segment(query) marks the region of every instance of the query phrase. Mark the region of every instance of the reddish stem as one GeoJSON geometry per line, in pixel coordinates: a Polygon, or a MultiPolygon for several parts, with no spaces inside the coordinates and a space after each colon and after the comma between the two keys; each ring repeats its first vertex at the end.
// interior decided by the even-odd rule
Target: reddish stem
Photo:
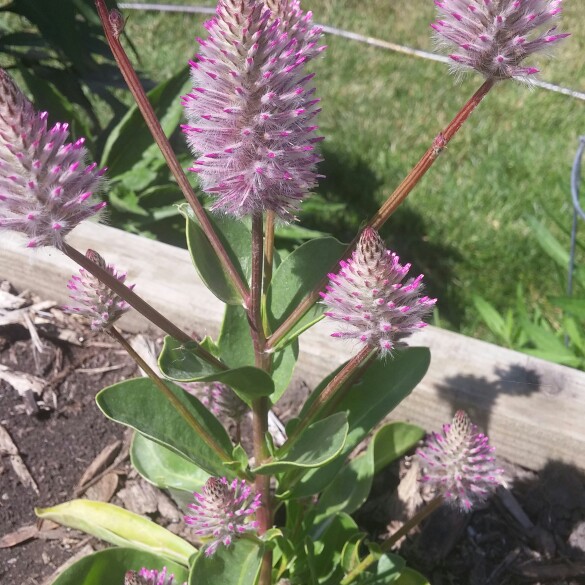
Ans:
{"type": "MultiPolygon", "coordinates": [[[[261,306],[262,298],[263,256],[263,218],[262,213],[255,213],[252,217],[252,259],[250,301],[248,307],[248,319],[253,340],[255,353],[255,366],[269,372],[271,358],[265,351],[266,338],[263,326],[261,306]]],[[[269,456],[266,443],[266,435],[268,431],[268,411],[269,405],[267,396],[253,401],[253,438],[255,462],[256,466],[262,464],[269,456]]],[[[270,475],[257,474],[255,481],[256,492],[261,494],[261,505],[256,512],[256,516],[259,526],[259,535],[264,534],[272,525],[272,508],[270,488],[270,475]]],[[[266,551],[263,556],[258,585],[270,585],[272,572],[272,551],[266,551]]]]}
{"type": "Polygon", "coordinates": [[[366,345],[359,353],[352,357],[338,373],[333,378],[315,399],[298,424],[282,449],[283,450],[290,446],[301,433],[305,429],[327,408],[340,402],[347,392],[352,386],[358,376],[363,372],[365,367],[371,363],[372,359],[376,354],[376,350],[370,346],[366,345]]]}
{"type": "Polygon", "coordinates": [[[159,147],[167,163],[185,198],[189,204],[228,276],[238,291],[245,305],[248,300],[248,286],[242,279],[211,223],[203,207],[197,198],[173,151],[135,71],[126,53],[119,40],[119,33],[112,22],[104,0],[95,0],[98,13],[110,48],[122,74],[155,141],[159,147]]]}
{"type": "MultiPolygon", "coordinates": [[[[366,225],[379,230],[397,208],[404,200],[432,165],[446,146],[489,91],[495,84],[495,80],[486,80],[467,102],[443,131],[438,134],[433,143],[419,161],[366,225]]],[[[319,292],[324,289],[328,281],[326,274],[322,279],[268,339],[267,344],[267,349],[274,349],[278,344],[319,298],[319,292]]],[[[348,258],[359,237],[359,233],[346,249],[341,259],[348,258]]],[[[330,270],[335,271],[337,263],[330,270]]]]}

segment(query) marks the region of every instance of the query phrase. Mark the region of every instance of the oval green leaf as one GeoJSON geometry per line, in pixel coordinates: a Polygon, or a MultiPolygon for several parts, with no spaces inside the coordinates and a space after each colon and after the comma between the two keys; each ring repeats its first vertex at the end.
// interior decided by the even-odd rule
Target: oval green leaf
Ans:
{"type": "MultiPolygon", "coordinates": [[[[186,229],[187,243],[193,264],[202,280],[213,294],[223,302],[230,305],[242,305],[242,299],[201,227],[187,204],[182,204],[179,209],[186,219],[186,229]]],[[[214,216],[208,213],[208,218],[239,275],[243,282],[249,283],[251,269],[251,232],[247,225],[240,220],[227,216],[214,216]]]]}
{"type": "Polygon", "coordinates": [[[195,559],[189,577],[189,585],[250,585],[255,583],[262,560],[263,547],[250,540],[240,539],[228,548],[221,545],[213,556],[207,557],[202,551],[195,559]]]}
{"type": "MultiPolygon", "coordinates": [[[[287,318],[309,291],[313,289],[334,266],[347,247],[333,237],[326,237],[309,241],[300,246],[285,258],[274,274],[269,288],[267,292],[267,316],[269,325],[272,331],[276,330],[281,323],[287,318]]],[[[314,305],[302,318],[287,336],[285,343],[294,339],[303,331],[320,318],[324,309],[322,305],[314,305]]]]}
{"type": "MultiPolygon", "coordinates": [[[[210,474],[218,476],[234,475],[225,468],[220,457],[186,421],[159,390],[149,378],[138,378],[121,382],[106,388],[97,394],[96,401],[99,407],[107,417],[135,429],[145,436],[173,450],[210,474]]],[[[193,396],[170,382],[164,382],[187,410],[226,453],[231,453],[233,448],[230,438],[221,423],[193,396]]]]}
{"type": "Polygon", "coordinates": [[[215,370],[211,373],[202,373],[200,367],[201,361],[189,346],[167,336],[164,342],[163,349],[159,358],[159,367],[162,373],[169,379],[181,382],[204,381],[219,381],[231,387],[237,395],[250,406],[253,400],[265,396],[270,396],[274,391],[274,382],[268,373],[252,366],[244,366],[226,370],[215,370]]]}
{"type": "Polygon", "coordinates": [[[143,478],[162,489],[171,488],[191,493],[200,491],[210,475],[182,456],[135,431],[132,442],[130,454],[132,464],[143,478]]]}
{"type": "Polygon", "coordinates": [[[319,467],[327,463],[337,457],[344,447],[348,431],[347,414],[344,412],[340,412],[312,424],[287,448],[286,452],[277,452],[274,459],[257,467],[252,471],[262,474],[272,474],[295,469],[305,469],[319,467]]]}
{"type": "Polygon", "coordinates": [[[142,568],[161,570],[166,566],[168,574],[173,574],[175,578],[174,583],[181,584],[187,580],[188,574],[186,568],[169,560],[150,553],[128,548],[113,548],[100,551],[82,558],[66,570],[54,581],[51,585],[103,585],[107,584],[122,585],[126,571],[131,570],[138,571],[142,568]]]}
{"type": "Polygon", "coordinates": [[[193,546],[183,539],[148,519],[112,504],[87,500],[74,500],[49,508],[38,508],[34,510],[38,517],[48,519],[63,525],[80,530],[118,546],[133,548],[161,556],[186,566],[190,557],[198,551],[193,546]]]}

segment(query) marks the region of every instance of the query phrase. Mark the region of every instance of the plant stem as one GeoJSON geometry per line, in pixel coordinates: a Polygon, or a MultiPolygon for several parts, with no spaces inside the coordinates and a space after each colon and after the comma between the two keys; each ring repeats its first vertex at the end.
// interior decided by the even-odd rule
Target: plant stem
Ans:
{"type": "MultiPolygon", "coordinates": [[[[381,548],[382,552],[387,552],[404,536],[405,536],[424,519],[445,502],[443,496],[438,496],[426,505],[420,510],[388,539],[382,543],[381,548]]],[[[340,585],[348,585],[354,582],[357,577],[371,566],[377,559],[379,555],[375,555],[370,553],[349,573],[341,580],[340,585]]]]}
{"type": "Polygon", "coordinates": [[[337,405],[351,387],[357,376],[362,373],[364,368],[370,363],[377,352],[374,348],[366,345],[359,353],[352,357],[338,373],[333,378],[315,399],[294,430],[291,435],[281,449],[282,452],[287,449],[287,445],[290,446],[303,430],[308,427],[323,410],[335,401],[337,405]]]}
{"type": "Polygon", "coordinates": [[[197,356],[219,369],[226,370],[227,366],[203,348],[189,335],[161,314],[132,290],[109,273],[93,262],[78,250],[64,242],[62,250],[67,256],[102,282],[140,313],[167,334],[181,342],[194,344],[194,350],[197,356]]]}
{"type": "Polygon", "coordinates": [[[203,207],[197,198],[171,147],[169,142],[152,107],[136,73],[109,20],[109,13],[104,0],[95,0],[98,13],[110,48],[122,74],[154,139],[161,151],[169,168],[178,184],[185,198],[189,204],[228,276],[238,291],[244,303],[248,296],[248,287],[238,272],[210,221],[203,207]]]}
{"type": "MultiPolygon", "coordinates": [[[[262,295],[263,255],[263,214],[258,212],[252,215],[252,255],[250,301],[248,305],[248,318],[255,351],[255,366],[268,372],[270,368],[270,356],[265,352],[266,336],[263,328],[261,307],[262,295]]],[[[268,430],[268,410],[269,406],[267,397],[262,397],[252,402],[253,420],[253,437],[255,465],[259,465],[269,457],[266,441],[266,434],[268,430]]],[[[256,512],[260,535],[266,532],[272,525],[272,507],[270,489],[270,475],[257,474],[255,481],[256,492],[261,494],[261,505],[256,512]]],[[[263,556],[258,585],[270,585],[272,580],[272,551],[266,551],[263,556]]]]}
{"type": "Polygon", "coordinates": [[[273,211],[268,211],[266,216],[265,235],[264,264],[264,268],[263,291],[265,296],[272,278],[274,254],[275,220],[275,215],[273,211]]]}
{"type": "Polygon", "coordinates": [[[368,224],[372,228],[379,230],[396,209],[406,198],[412,190],[430,168],[443,150],[471,114],[494,85],[495,80],[486,80],[465,104],[443,131],[437,135],[432,144],[419,161],[371,219],[368,224]]]}
{"type": "Polygon", "coordinates": [[[126,351],[136,363],[148,376],[186,422],[224,462],[233,460],[231,454],[227,453],[201,425],[154,371],[140,356],[118,330],[114,327],[110,327],[107,331],[126,351]]]}
{"type": "MultiPolygon", "coordinates": [[[[441,152],[447,145],[467,119],[494,85],[495,80],[486,80],[466,103],[444,130],[437,135],[432,144],[423,156],[406,177],[369,221],[367,225],[377,230],[381,228],[396,209],[404,200],[436,160],[441,152]]],[[[326,285],[329,279],[325,276],[291,313],[288,317],[269,338],[267,344],[268,349],[274,348],[315,303],[319,297],[319,293],[326,285]]],[[[357,236],[349,245],[340,259],[348,258],[358,239],[357,236]]],[[[335,270],[337,263],[330,269],[335,270]]]]}

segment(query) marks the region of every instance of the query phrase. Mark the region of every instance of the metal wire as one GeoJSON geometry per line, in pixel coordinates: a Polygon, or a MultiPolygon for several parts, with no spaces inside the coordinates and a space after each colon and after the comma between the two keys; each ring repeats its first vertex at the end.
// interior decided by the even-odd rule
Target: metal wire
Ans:
{"type": "MultiPolygon", "coordinates": [[[[449,64],[452,62],[447,57],[393,43],[326,25],[320,25],[326,33],[345,38],[373,46],[416,57],[449,64]]],[[[198,14],[215,14],[215,8],[206,6],[193,6],[174,4],[128,2],[118,3],[119,9],[198,14]]],[[[531,80],[530,85],[585,101],[585,93],[539,80],[531,80]]]]}
{"type": "Polygon", "coordinates": [[[585,149],[585,136],[581,136],[579,146],[577,149],[571,172],[571,191],[573,210],[573,221],[571,233],[571,242],[568,273],[568,284],[567,291],[569,296],[572,296],[573,286],[573,277],[575,265],[576,241],[578,222],[579,218],[585,220],[585,213],[580,203],[580,192],[581,162],[585,149]]]}

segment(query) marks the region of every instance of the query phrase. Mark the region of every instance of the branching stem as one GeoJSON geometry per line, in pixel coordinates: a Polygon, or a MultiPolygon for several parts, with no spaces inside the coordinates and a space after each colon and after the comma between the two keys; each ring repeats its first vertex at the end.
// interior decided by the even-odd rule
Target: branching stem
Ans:
{"type": "MultiPolygon", "coordinates": [[[[443,131],[439,133],[427,151],[406,177],[369,221],[367,225],[377,230],[381,228],[396,209],[405,199],[429,169],[463,124],[495,84],[495,80],[486,80],[461,109],[443,131]]],[[[271,349],[275,347],[314,304],[318,300],[320,291],[324,289],[328,281],[326,274],[321,281],[315,286],[270,337],[267,342],[267,348],[271,349]]],[[[340,259],[348,258],[359,238],[359,234],[348,246],[340,259]]],[[[330,269],[335,270],[337,263],[330,269]]]]}

